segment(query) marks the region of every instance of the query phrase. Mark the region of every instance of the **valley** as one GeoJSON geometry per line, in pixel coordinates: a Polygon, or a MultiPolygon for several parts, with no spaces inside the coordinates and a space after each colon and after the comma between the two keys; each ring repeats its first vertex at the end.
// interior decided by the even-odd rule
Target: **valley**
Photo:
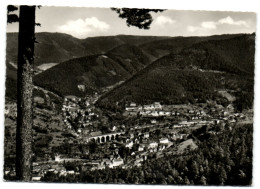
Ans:
{"type": "MultiPolygon", "coordinates": [[[[223,180],[224,176],[220,176],[225,171],[225,182],[232,185],[237,178],[231,175],[245,174],[241,179],[241,184],[250,182],[252,162],[252,136],[253,114],[255,34],[241,34],[200,37],[176,37],[130,36],[124,35],[88,38],[81,40],[65,34],[53,33],[38,33],[36,37],[39,42],[36,52],[35,64],[41,71],[34,76],[34,86],[33,165],[33,181],[70,182],[71,177],[78,182],[95,183],[135,183],[141,184],[168,183],[176,184],[181,183],[202,184],[204,175],[208,176],[207,183],[213,185],[217,182],[212,178],[223,180]],[[161,170],[155,177],[150,169],[161,170]],[[142,175],[137,181],[135,173],[142,175]],[[237,147],[237,152],[230,153],[237,147]],[[191,159],[196,159],[197,164],[191,159]]],[[[16,33],[9,33],[7,43],[7,62],[5,120],[5,179],[12,180],[14,176],[16,111],[16,74],[15,49],[16,33]]]]}

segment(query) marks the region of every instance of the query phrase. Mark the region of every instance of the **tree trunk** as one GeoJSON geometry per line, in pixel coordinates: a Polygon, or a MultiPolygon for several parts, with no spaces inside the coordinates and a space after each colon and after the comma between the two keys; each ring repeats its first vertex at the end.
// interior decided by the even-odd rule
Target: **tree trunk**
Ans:
{"type": "Polygon", "coordinates": [[[16,143],[16,175],[18,180],[25,181],[31,181],[32,157],[32,127],[33,121],[32,116],[33,112],[32,108],[33,102],[32,96],[33,88],[33,66],[34,58],[35,24],[35,6],[20,6],[19,26],[18,47],[18,59],[17,82],[17,120],[16,143]]]}

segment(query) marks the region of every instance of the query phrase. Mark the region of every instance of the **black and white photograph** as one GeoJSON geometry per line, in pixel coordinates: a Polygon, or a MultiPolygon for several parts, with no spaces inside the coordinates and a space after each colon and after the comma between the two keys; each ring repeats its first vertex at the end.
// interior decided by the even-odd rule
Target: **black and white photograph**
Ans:
{"type": "Polygon", "coordinates": [[[163,7],[143,7],[113,6],[107,7],[18,4],[6,4],[5,9],[5,55],[2,61],[5,77],[2,103],[3,151],[2,170],[3,182],[61,183],[136,185],[207,186],[253,186],[255,153],[254,133],[256,126],[254,122],[255,115],[256,39],[257,12],[253,11],[215,10],[188,10],[163,7]]]}

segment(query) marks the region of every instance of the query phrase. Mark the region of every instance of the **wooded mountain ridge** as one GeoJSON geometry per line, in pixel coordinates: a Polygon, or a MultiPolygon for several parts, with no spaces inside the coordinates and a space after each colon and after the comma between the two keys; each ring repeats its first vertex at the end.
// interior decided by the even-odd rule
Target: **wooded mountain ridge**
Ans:
{"type": "MultiPolygon", "coordinates": [[[[167,37],[145,36],[130,36],[126,35],[95,37],[83,39],[78,39],[66,34],[45,32],[43,33],[36,33],[36,39],[39,43],[35,44],[35,66],[47,63],[58,63],[57,65],[50,68],[34,77],[35,84],[48,90],[55,92],[61,96],[70,95],[83,96],[116,84],[121,83],[118,87],[102,97],[98,103],[103,105],[109,102],[116,102],[135,101],[141,103],[148,103],[156,100],[166,103],[175,103],[192,102],[195,100],[205,101],[207,99],[216,98],[216,91],[223,89],[228,89],[235,93],[242,91],[253,95],[254,71],[255,34],[230,34],[201,37],[167,37]],[[79,85],[83,85],[87,88],[83,91],[78,88],[79,85]]],[[[7,53],[6,57],[7,65],[7,94],[15,94],[16,87],[15,83],[16,77],[16,70],[13,65],[16,64],[17,38],[17,33],[7,33],[7,53]],[[13,62],[12,65],[8,62],[13,62]]]]}

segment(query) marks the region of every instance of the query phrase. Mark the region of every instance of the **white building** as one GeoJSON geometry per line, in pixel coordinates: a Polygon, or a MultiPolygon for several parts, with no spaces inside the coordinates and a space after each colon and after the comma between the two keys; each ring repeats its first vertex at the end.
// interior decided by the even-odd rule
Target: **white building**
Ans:
{"type": "Polygon", "coordinates": [[[148,148],[154,148],[158,147],[158,143],[157,142],[153,142],[149,144],[148,148]]]}
{"type": "Polygon", "coordinates": [[[125,147],[132,148],[133,146],[133,141],[130,142],[125,145],[125,147]]]}
{"type": "Polygon", "coordinates": [[[36,177],[32,177],[32,181],[40,181],[41,180],[41,176],[34,176],[36,177]]]}
{"type": "Polygon", "coordinates": [[[157,109],[162,109],[162,107],[160,103],[161,102],[154,102],[154,108],[157,109]]]}
{"type": "Polygon", "coordinates": [[[132,102],[130,103],[130,107],[136,107],[137,106],[136,103],[132,102]]]}
{"type": "Polygon", "coordinates": [[[153,104],[149,105],[144,105],[144,110],[153,110],[155,108],[153,104]]]}
{"type": "Polygon", "coordinates": [[[170,141],[166,138],[161,138],[160,140],[159,138],[159,143],[164,144],[166,144],[170,141]]]}
{"type": "Polygon", "coordinates": [[[112,160],[110,165],[108,166],[111,168],[119,166],[124,164],[124,163],[122,158],[117,158],[119,159],[114,159],[112,160]]]}
{"type": "Polygon", "coordinates": [[[155,120],[151,120],[151,123],[154,124],[158,121],[155,120]]]}
{"type": "Polygon", "coordinates": [[[139,151],[144,151],[144,147],[146,146],[143,145],[139,145],[138,150],[139,151]]]}

